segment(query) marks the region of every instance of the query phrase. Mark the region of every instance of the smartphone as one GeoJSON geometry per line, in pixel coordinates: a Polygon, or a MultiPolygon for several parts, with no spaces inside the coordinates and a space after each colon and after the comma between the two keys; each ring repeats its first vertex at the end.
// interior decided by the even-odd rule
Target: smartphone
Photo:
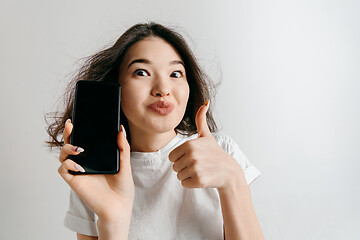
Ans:
{"type": "Polygon", "coordinates": [[[120,153],[117,143],[117,135],[120,129],[120,100],[121,88],[118,83],[102,82],[81,80],[76,83],[74,102],[72,116],[72,120],[73,128],[70,139],[70,144],[83,148],[85,152],[82,152],[77,155],[69,155],[69,158],[79,164],[85,169],[85,173],[68,170],[72,175],[93,174],[114,174],[118,173],[120,167],[119,158],[120,153]]]}

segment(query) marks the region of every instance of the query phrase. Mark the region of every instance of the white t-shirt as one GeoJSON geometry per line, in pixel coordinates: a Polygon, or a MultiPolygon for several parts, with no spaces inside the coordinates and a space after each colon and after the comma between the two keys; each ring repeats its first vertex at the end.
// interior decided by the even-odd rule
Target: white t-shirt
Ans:
{"type": "MultiPolygon", "coordinates": [[[[223,222],[219,195],[216,188],[197,188],[191,189],[183,187],[177,178],[177,174],[172,167],[173,163],[168,158],[169,153],[178,146],[189,140],[197,138],[198,134],[194,134],[188,137],[179,133],[168,144],[156,152],[131,152],[131,165],[135,189],[135,196],[129,232],[129,239],[176,239],[183,240],[193,239],[223,239],[223,222]]],[[[96,225],[97,217],[83,202],[71,188],[69,209],[64,220],[64,226],[75,232],[96,237],[98,234],[96,225]]],[[[241,165],[244,172],[247,183],[249,184],[262,173],[252,165],[240,149],[237,143],[229,136],[217,133],[212,134],[217,141],[219,145],[241,165]]]]}

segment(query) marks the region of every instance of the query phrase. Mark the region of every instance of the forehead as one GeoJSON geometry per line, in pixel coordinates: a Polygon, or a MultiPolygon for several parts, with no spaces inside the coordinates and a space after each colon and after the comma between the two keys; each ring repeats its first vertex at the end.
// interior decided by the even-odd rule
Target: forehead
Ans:
{"type": "Polygon", "coordinates": [[[132,60],[140,58],[144,58],[149,60],[152,62],[162,63],[161,62],[168,64],[171,60],[182,60],[180,56],[174,47],[169,43],[163,39],[158,37],[149,37],[138,42],[131,46],[128,50],[124,58],[123,63],[127,64],[131,62],[132,60]]]}

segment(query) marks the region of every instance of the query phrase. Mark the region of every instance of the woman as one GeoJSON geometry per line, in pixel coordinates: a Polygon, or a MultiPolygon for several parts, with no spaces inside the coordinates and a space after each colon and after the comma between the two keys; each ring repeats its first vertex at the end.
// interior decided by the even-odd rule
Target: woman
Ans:
{"type": "Polygon", "coordinates": [[[247,159],[230,136],[216,134],[217,128],[209,107],[211,95],[206,76],[201,70],[194,56],[181,35],[170,29],[156,23],[136,24],[126,31],[113,46],[90,57],[69,87],[67,109],[59,121],[50,126],[48,131],[52,139],[50,146],[61,146],[59,173],[71,187],[70,204],[69,210],[65,218],[65,226],[77,233],[78,239],[158,239],[236,239],[264,239],[252,203],[248,185],[261,174],[247,159]],[[121,85],[121,130],[118,134],[117,142],[120,150],[120,172],[114,175],[70,175],[67,170],[84,171],[81,166],[66,157],[82,152],[81,146],[72,146],[69,142],[72,129],[71,118],[73,99],[73,88],[78,80],[115,81],[121,85]],[[64,142],[60,142],[55,138],[63,130],[64,142]]]}

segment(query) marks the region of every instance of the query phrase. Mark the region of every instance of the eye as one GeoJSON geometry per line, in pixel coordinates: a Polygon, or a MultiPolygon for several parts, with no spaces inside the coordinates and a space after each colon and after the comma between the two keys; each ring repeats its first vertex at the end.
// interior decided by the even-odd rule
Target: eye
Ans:
{"type": "Polygon", "coordinates": [[[141,75],[144,73],[148,74],[147,73],[144,69],[138,69],[133,73],[136,75],[140,76],[144,76],[145,75],[141,75]],[[141,74],[139,75],[138,73],[143,73],[141,74]]]}
{"type": "MultiPolygon", "coordinates": [[[[175,71],[172,73],[177,73],[179,74],[174,74],[178,76],[177,77],[175,76],[175,78],[180,78],[183,74],[182,71],[175,71]]],[[[174,76],[175,75],[173,74],[170,76],[174,76]]]]}

